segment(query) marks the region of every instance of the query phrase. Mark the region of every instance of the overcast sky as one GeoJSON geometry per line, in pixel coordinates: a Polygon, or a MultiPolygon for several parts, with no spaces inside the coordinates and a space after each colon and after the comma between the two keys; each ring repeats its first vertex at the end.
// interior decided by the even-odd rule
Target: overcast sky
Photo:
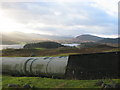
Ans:
{"type": "Polygon", "coordinates": [[[118,1],[120,0],[68,0],[52,0],[51,2],[47,0],[45,0],[43,3],[43,0],[39,0],[39,2],[0,2],[0,28],[1,32],[5,33],[8,32],[19,31],[29,33],[35,33],[52,35],[67,36],[77,36],[83,34],[90,34],[105,37],[117,37],[118,33],[118,1]]]}

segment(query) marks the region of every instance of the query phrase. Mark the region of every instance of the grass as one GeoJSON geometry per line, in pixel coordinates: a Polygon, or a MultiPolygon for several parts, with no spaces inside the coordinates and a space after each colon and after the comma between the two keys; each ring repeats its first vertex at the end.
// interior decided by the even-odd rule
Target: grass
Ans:
{"type": "Polygon", "coordinates": [[[120,51],[120,47],[119,49],[113,49],[105,51],[106,52],[111,52],[120,51]]]}
{"type": "Polygon", "coordinates": [[[107,52],[120,51],[120,49],[118,48],[81,48],[83,49],[77,48],[63,48],[49,49],[39,48],[35,48],[37,49],[8,49],[2,50],[2,53],[0,53],[0,56],[5,57],[30,57],[33,53],[36,57],[40,57],[43,56],[41,57],[48,56],[67,56],[73,54],[79,54],[92,53],[107,52]]]}
{"type": "MultiPolygon", "coordinates": [[[[3,88],[7,88],[7,85],[10,84],[19,84],[21,87],[21,89],[23,85],[28,84],[31,86],[34,86],[36,88],[101,88],[100,86],[96,86],[95,83],[100,80],[72,80],[56,79],[49,78],[33,77],[15,77],[3,75],[2,80],[3,80],[2,83],[3,88]]],[[[106,83],[110,83],[112,82],[108,79],[107,79],[102,80],[106,83]]],[[[114,80],[117,84],[119,82],[120,84],[120,79],[113,79],[113,82],[114,80]]]]}
{"type": "MultiPolygon", "coordinates": [[[[81,54],[79,53],[61,53],[63,54],[51,55],[53,56],[49,55],[50,56],[45,55],[45,57],[52,57],[63,56],[67,56],[77,54],[81,54]]],[[[37,56],[40,57],[44,57],[42,56],[37,56]]]]}
{"type": "Polygon", "coordinates": [[[2,87],[2,76],[0,72],[0,90],[2,87]]]}
{"type": "MultiPolygon", "coordinates": [[[[10,84],[18,84],[22,87],[23,85],[28,84],[37,88],[101,88],[100,86],[96,86],[95,83],[100,80],[72,80],[56,79],[49,78],[33,77],[15,77],[4,75],[3,74],[2,81],[2,87],[5,88],[7,88],[7,85],[10,84]]],[[[45,49],[37,48],[35,49],[9,49],[3,50],[2,55],[0,56],[9,57],[22,57],[29,56],[34,53],[35,54],[40,57],[45,56],[67,56],[73,54],[79,54],[88,53],[105,52],[109,52],[120,51],[120,49],[116,48],[87,48],[83,49],[73,48],[66,48],[50,49],[45,49]]],[[[104,82],[106,83],[110,83],[112,82],[108,79],[104,79],[104,82]]],[[[120,79],[113,79],[113,81],[118,82],[120,83],[120,79]]],[[[3,89],[5,90],[7,89],[3,89]]]]}
{"type": "Polygon", "coordinates": [[[46,48],[33,48],[35,49],[42,50],[46,50],[46,48]]]}

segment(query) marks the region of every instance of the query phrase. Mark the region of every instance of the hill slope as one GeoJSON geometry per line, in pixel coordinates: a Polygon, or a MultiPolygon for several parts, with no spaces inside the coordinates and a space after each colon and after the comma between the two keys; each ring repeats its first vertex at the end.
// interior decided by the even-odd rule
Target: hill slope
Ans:
{"type": "Polygon", "coordinates": [[[116,39],[110,38],[105,38],[97,42],[102,43],[114,43],[112,44],[120,43],[120,38],[114,38],[116,39]]]}
{"type": "Polygon", "coordinates": [[[2,33],[1,37],[2,36],[1,38],[0,36],[1,41],[2,39],[2,44],[12,44],[27,43],[31,43],[45,41],[53,41],[64,40],[72,38],[70,37],[65,37],[59,36],[45,35],[38,34],[32,33],[27,33],[17,32],[14,32],[10,33],[2,33]]]}
{"type": "Polygon", "coordinates": [[[103,38],[92,35],[86,34],[82,35],[80,35],[72,39],[71,42],[76,42],[74,43],[80,42],[78,43],[89,42],[95,42],[103,39],[103,38]]]}
{"type": "Polygon", "coordinates": [[[23,47],[26,48],[55,48],[64,47],[66,46],[59,44],[61,43],[47,41],[45,42],[35,43],[27,44],[23,47]]]}
{"type": "Polygon", "coordinates": [[[34,43],[46,41],[53,41],[61,43],[79,43],[90,42],[105,43],[110,43],[114,44],[118,43],[118,42],[120,38],[113,39],[111,38],[104,38],[92,35],[87,34],[81,35],[78,36],[74,38],[74,37],[59,36],[49,35],[44,35],[32,33],[27,33],[17,32],[13,32],[11,33],[2,33],[1,37],[0,38],[2,40],[2,44],[18,44],[25,43],[23,44],[30,43],[34,43]]]}

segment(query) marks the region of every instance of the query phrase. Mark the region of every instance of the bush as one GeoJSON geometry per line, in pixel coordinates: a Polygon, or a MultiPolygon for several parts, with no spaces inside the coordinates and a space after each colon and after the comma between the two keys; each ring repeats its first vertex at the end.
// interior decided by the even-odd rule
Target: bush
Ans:
{"type": "Polygon", "coordinates": [[[55,48],[64,47],[66,46],[59,44],[61,43],[53,42],[48,41],[48,42],[33,43],[27,44],[23,47],[26,48],[49,48],[47,49],[55,48]]]}

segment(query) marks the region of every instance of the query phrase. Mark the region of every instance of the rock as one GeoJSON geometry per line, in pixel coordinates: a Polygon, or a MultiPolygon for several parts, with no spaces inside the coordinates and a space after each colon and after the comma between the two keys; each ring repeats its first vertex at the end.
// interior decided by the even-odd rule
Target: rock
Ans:
{"type": "Polygon", "coordinates": [[[28,84],[26,84],[22,87],[25,88],[30,88],[32,87],[28,84]]]}
{"type": "Polygon", "coordinates": [[[101,87],[103,88],[108,84],[103,83],[102,83],[101,87]]]}
{"type": "Polygon", "coordinates": [[[37,55],[33,54],[31,55],[29,56],[31,57],[35,57],[37,55]]]}
{"type": "Polygon", "coordinates": [[[33,88],[37,88],[34,86],[30,87],[33,88]]]}
{"type": "Polygon", "coordinates": [[[8,87],[17,88],[19,88],[21,86],[17,84],[8,84],[8,87]]]}
{"type": "Polygon", "coordinates": [[[111,88],[120,88],[120,83],[114,83],[110,85],[113,87],[111,88]]]}
{"type": "Polygon", "coordinates": [[[112,88],[112,86],[108,84],[107,84],[103,87],[106,88],[112,88]]]}
{"type": "Polygon", "coordinates": [[[96,86],[100,86],[105,82],[101,81],[99,81],[95,83],[96,86]]]}

